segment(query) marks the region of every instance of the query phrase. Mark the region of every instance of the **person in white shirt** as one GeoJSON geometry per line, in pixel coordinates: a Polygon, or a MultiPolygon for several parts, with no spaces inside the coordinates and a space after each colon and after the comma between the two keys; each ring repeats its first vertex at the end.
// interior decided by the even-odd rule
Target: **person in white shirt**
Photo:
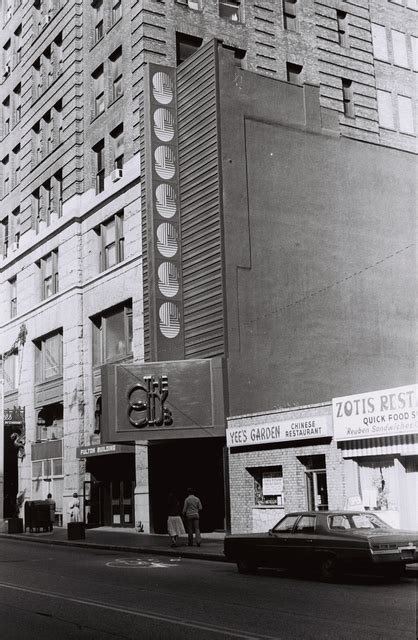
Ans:
{"type": "Polygon", "coordinates": [[[201,539],[199,523],[200,512],[202,509],[202,505],[200,499],[194,495],[194,492],[192,488],[188,488],[187,492],[188,494],[184,502],[183,511],[183,515],[186,520],[188,536],[188,545],[193,547],[193,533],[195,535],[197,546],[201,546],[201,539]]]}

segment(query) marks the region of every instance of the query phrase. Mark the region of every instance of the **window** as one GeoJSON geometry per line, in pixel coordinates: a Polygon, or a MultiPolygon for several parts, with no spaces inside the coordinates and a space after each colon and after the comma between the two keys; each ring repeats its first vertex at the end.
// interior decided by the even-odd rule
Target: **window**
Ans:
{"type": "Polygon", "coordinates": [[[63,37],[62,32],[54,39],[53,46],[53,68],[54,78],[58,76],[62,73],[63,61],[64,63],[63,56],[63,37]]]}
{"type": "Polygon", "coordinates": [[[113,101],[120,97],[123,93],[123,86],[122,63],[122,47],[120,47],[110,56],[112,79],[112,101],[113,101]]]}
{"type": "Polygon", "coordinates": [[[241,4],[239,0],[219,0],[219,13],[220,17],[229,19],[234,22],[239,22],[241,18],[240,11],[241,13],[241,4]]]}
{"type": "Polygon", "coordinates": [[[282,469],[281,465],[276,467],[248,469],[249,473],[254,477],[254,501],[256,506],[283,506],[284,501],[283,496],[283,478],[282,469]]]}
{"type": "Polygon", "coordinates": [[[110,133],[110,137],[112,146],[113,169],[117,169],[122,170],[123,166],[124,156],[124,146],[123,123],[117,127],[110,133]]]}
{"type": "Polygon", "coordinates": [[[113,0],[112,9],[112,25],[116,23],[122,16],[122,1],[120,0],[113,0]]]}
{"type": "Polygon", "coordinates": [[[2,196],[4,197],[8,195],[10,191],[10,168],[9,155],[7,155],[2,161],[2,196]]]}
{"type": "Polygon", "coordinates": [[[21,62],[22,42],[21,44],[22,25],[19,25],[15,31],[14,34],[14,62],[15,66],[19,64],[21,62]]]}
{"type": "Polygon", "coordinates": [[[92,318],[93,330],[93,364],[96,366],[105,363],[125,358],[132,354],[132,302],[127,302],[103,313],[96,317],[92,318]]]}
{"type": "Polygon", "coordinates": [[[392,38],[393,48],[394,64],[403,67],[408,68],[408,61],[406,45],[406,38],[405,34],[398,31],[392,30],[392,38]]]}
{"type": "Polygon", "coordinates": [[[303,66],[287,62],[286,66],[287,76],[287,81],[296,84],[301,84],[301,77],[302,67],[303,66]]]}
{"type": "Polygon", "coordinates": [[[3,100],[2,105],[2,111],[3,131],[3,137],[4,137],[10,133],[10,97],[8,96],[3,100]]]}
{"type": "Polygon", "coordinates": [[[384,61],[388,61],[388,51],[386,29],[385,27],[377,24],[371,24],[372,33],[372,37],[374,57],[377,59],[384,61]]]}
{"type": "Polygon", "coordinates": [[[35,100],[41,96],[43,89],[43,70],[41,58],[40,56],[34,63],[32,69],[33,67],[33,97],[35,100]]]}
{"type": "Polygon", "coordinates": [[[12,66],[12,54],[11,41],[10,37],[3,47],[3,78],[5,79],[10,75],[12,66]]]}
{"type": "Polygon", "coordinates": [[[54,146],[56,146],[62,142],[63,125],[62,108],[63,110],[62,104],[62,100],[60,100],[54,105],[53,112],[53,128],[54,142],[54,146]]]}
{"type": "Polygon", "coordinates": [[[298,522],[295,528],[295,533],[315,533],[316,525],[316,516],[302,516],[298,522]]]}
{"type": "Polygon", "coordinates": [[[42,127],[45,133],[46,151],[47,156],[53,149],[53,119],[52,114],[50,109],[44,116],[43,119],[42,127]]]}
{"type": "Polygon", "coordinates": [[[377,90],[377,102],[378,110],[379,126],[390,129],[394,129],[393,107],[392,102],[392,96],[390,92],[385,91],[381,90],[377,90]]]}
{"type": "Polygon", "coordinates": [[[93,81],[94,95],[94,113],[95,117],[99,115],[104,112],[105,107],[104,96],[104,68],[102,63],[92,74],[93,81]]]}
{"type": "Polygon", "coordinates": [[[36,227],[39,232],[39,224],[44,218],[43,202],[42,197],[42,193],[41,188],[38,188],[33,191],[32,196],[33,217],[34,217],[36,223],[36,227]]]}
{"type": "Polygon", "coordinates": [[[6,1],[4,4],[4,22],[6,23],[11,19],[12,15],[12,0],[6,0],[6,1]]]}
{"type": "Polygon", "coordinates": [[[35,341],[36,352],[35,353],[35,371],[37,382],[42,382],[52,378],[61,377],[63,373],[63,362],[62,333],[58,332],[35,341]]]}
{"type": "Polygon", "coordinates": [[[93,4],[94,17],[93,21],[94,27],[94,43],[98,42],[104,35],[103,7],[103,0],[96,0],[93,4]]]}
{"type": "Polygon", "coordinates": [[[418,67],[417,48],[417,44],[418,38],[414,36],[411,36],[411,44],[412,62],[412,66],[414,70],[414,71],[418,71],[418,67]]]}
{"type": "MultiPolygon", "coordinates": [[[[61,457],[60,458],[37,460],[32,461],[32,500],[46,500],[48,492],[52,494],[55,505],[55,524],[62,527],[63,501],[64,484],[63,465],[63,461],[61,457]]],[[[42,421],[42,417],[38,420],[42,421]]]]}
{"type": "Polygon", "coordinates": [[[58,251],[55,250],[40,260],[38,264],[41,271],[42,293],[42,299],[46,299],[58,292],[58,251]]]}
{"type": "Polygon", "coordinates": [[[58,217],[62,217],[63,199],[63,181],[62,170],[60,170],[54,174],[53,179],[55,187],[55,200],[56,204],[58,217]]]}
{"type": "Polygon", "coordinates": [[[18,351],[16,350],[4,358],[3,372],[4,378],[4,390],[5,394],[14,392],[18,389],[19,379],[19,364],[18,351]]]}
{"type": "Polygon", "coordinates": [[[284,28],[291,31],[297,31],[297,11],[296,7],[297,3],[297,0],[283,0],[283,10],[284,24],[284,28]]]}
{"type": "Polygon", "coordinates": [[[9,280],[9,289],[10,311],[10,318],[16,317],[17,313],[17,277],[15,276],[9,280]]]}
{"type": "Polygon", "coordinates": [[[1,220],[1,231],[2,247],[2,251],[3,257],[7,257],[8,253],[10,237],[9,239],[9,217],[7,216],[1,220]]]}
{"type": "Polygon", "coordinates": [[[176,44],[177,66],[183,62],[193,54],[201,45],[203,41],[202,38],[191,36],[186,34],[176,33],[176,44]]]}
{"type": "Polygon", "coordinates": [[[343,104],[343,108],[345,116],[350,117],[354,117],[354,105],[353,96],[352,81],[344,78],[342,80],[343,104]]]}
{"type": "Polygon", "coordinates": [[[123,225],[124,219],[123,212],[117,214],[105,222],[101,224],[97,231],[100,237],[101,246],[100,249],[100,265],[102,271],[120,262],[124,259],[124,236],[123,225]]]}
{"type": "Polygon", "coordinates": [[[104,140],[102,140],[97,143],[93,149],[95,155],[96,171],[96,184],[95,186],[96,190],[96,194],[100,193],[104,190],[105,184],[105,167],[104,144],[104,140]]]}
{"type": "Polygon", "coordinates": [[[12,168],[13,172],[12,177],[12,189],[19,185],[20,181],[20,144],[13,149],[13,164],[12,168]]]}
{"type": "Polygon", "coordinates": [[[33,139],[33,147],[34,151],[33,156],[33,160],[35,164],[41,162],[42,158],[43,145],[42,142],[42,132],[41,121],[37,122],[32,129],[33,133],[32,141],[33,139]]]}
{"type": "Polygon", "coordinates": [[[399,125],[400,132],[412,135],[414,134],[414,124],[413,111],[412,100],[411,98],[399,95],[398,98],[399,125]]]}
{"type": "MultiPolygon", "coordinates": [[[[63,438],[63,405],[59,402],[44,406],[38,413],[37,420],[37,428],[36,441],[55,440],[63,438]]],[[[60,473],[62,473],[62,464],[58,459],[57,464],[60,473]]]]}
{"type": "Polygon", "coordinates": [[[14,124],[16,124],[20,122],[21,116],[21,85],[20,83],[14,88],[13,92],[14,96],[14,112],[13,116],[14,124]]]}
{"type": "Polygon", "coordinates": [[[19,246],[20,240],[20,205],[12,211],[12,243],[14,243],[16,248],[20,247],[19,246]]]}
{"type": "Polygon", "coordinates": [[[274,532],[279,532],[283,533],[292,532],[295,524],[299,516],[297,515],[288,515],[283,518],[273,529],[274,532]]]}
{"type": "Polygon", "coordinates": [[[44,72],[46,80],[46,85],[45,89],[48,89],[53,82],[54,78],[54,68],[53,47],[51,43],[44,52],[43,56],[43,60],[44,72]]]}
{"type": "Polygon", "coordinates": [[[337,10],[336,14],[337,16],[337,24],[338,40],[339,44],[343,47],[349,47],[348,28],[348,19],[346,11],[337,10]]]}

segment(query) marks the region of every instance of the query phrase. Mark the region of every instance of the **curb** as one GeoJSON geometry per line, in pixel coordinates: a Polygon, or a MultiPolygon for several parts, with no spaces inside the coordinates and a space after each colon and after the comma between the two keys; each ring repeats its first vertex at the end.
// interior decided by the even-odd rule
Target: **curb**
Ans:
{"type": "Polygon", "coordinates": [[[123,545],[118,545],[71,541],[63,540],[56,540],[36,538],[26,536],[22,536],[18,534],[4,534],[0,533],[0,538],[10,539],[59,546],[63,546],[94,549],[127,552],[175,557],[223,562],[229,562],[223,554],[216,553],[212,554],[206,554],[198,552],[182,551],[177,547],[175,551],[163,548],[149,547],[135,547],[123,545]]]}

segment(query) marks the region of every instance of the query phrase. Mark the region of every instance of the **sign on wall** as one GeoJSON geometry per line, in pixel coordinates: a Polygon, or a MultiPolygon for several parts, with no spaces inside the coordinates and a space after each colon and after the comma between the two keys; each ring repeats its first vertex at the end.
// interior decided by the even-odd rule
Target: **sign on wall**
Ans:
{"type": "Polygon", "coordinates": [[[332,437],[332,420],[331,415],[325,415],[294,418],[293,420],[281,420],[279,414],[274,422],[269,415],[270,421],[264,423],[252,422],[238,426],[231,426],[231,421],[226,432],[228,447],[256,446],[271,443],[293,441],[316,438],[332,437]]]}
{"type": "Polygon", "coordinates": [[[336,441],[341,441],[377,437],[402,435],[418,433],[418,409],[417,405],[418,385],[414,384],[406,386],[336,398],[332,401],[333,409],[334,434],[336,441]]]}
{"type": "Polygon", "coordinates": [[[102,370],[102,410],[101,439],[104,443],[203,437],[225,436],[225,422],[223,364],[222,358],[208,359],[180,361],[156,362],[134,365],[103,365],[102,370]]]}

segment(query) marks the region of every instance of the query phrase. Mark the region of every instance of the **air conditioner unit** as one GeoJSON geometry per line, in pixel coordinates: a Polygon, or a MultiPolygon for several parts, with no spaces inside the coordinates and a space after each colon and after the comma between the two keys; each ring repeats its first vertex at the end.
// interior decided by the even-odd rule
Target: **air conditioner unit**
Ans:
{"type": "Polygon", "coordinates": [[[5,66],[4,76],[5,78],[9,76],[11,71],[10,63],[6,63],[5,66]]]}
{"type": "Polygon", "coordinates": [[[188,0],[187,5],[188,3],[188,8],[192,10],[196,10],[198,11],[200,7],[199,5],[199,1],[197,0],[188,0]]]}
{"type": "Polygon", "coordinates": [[[51,20],[51,16],[48,14],[43,17],[43,20],[42,24],[44,27],[48,25],[51,20]]]}
{"type": "Polygon", "coordinates": [[[112,182],[116,182],[117,181],[123,177],[123,170],[119,168],[114,170],[113,170],[110,175],[112,182]]]}

